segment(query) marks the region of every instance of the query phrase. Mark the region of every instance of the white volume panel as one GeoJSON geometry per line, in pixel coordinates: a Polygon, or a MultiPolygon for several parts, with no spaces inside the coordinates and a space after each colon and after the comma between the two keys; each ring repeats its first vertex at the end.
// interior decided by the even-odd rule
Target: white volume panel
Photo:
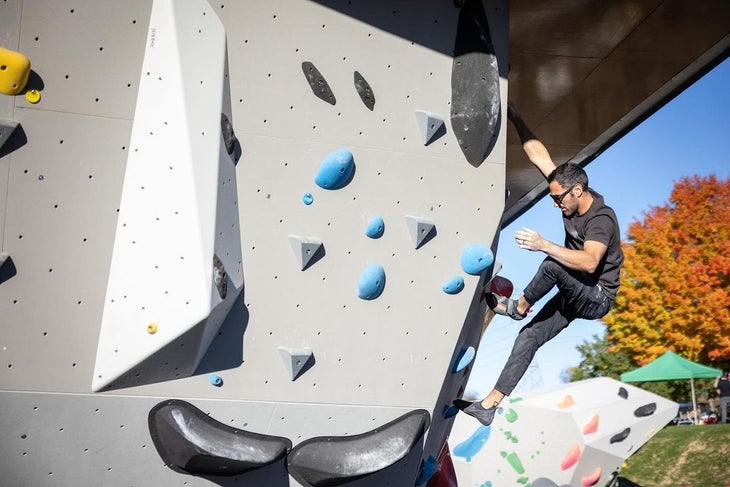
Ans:
{"type": "Polygon", "coordinates": [[[156,0],[153,4],[114,245],[92,387],[96,391],[110,387],[123,378],[126,386],[170,378],[145,361],[154,360],[156,354],[174,358],[174,376],[192,374],[243,285],[234,164],[225,147],[221,132],[221,113],[231,118],[228,85],[225,32],[220,21],[207,3],[201,0],[178,1],[156,0]],[[220,260],[226,273],[227,293],[221,294],[214,284],[214,254],[220,260]]]}

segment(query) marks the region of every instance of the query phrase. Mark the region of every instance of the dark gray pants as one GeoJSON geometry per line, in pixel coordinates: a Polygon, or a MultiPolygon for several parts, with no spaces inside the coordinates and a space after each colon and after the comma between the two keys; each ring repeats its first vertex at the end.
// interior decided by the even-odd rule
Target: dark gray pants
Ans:
{"type": "Polygon", "coordinates": [[[575,319],[597,319],[605,315],[610,310],[613,301],[600,286],[588,284],[557,262],[547,257],[541,264],[536,274],[525,289],[524,294],[528,302],[535,303],[549,292],[554,286],[558,287],[559,293],[549,300],[528,324],[521,329],[515,341],[512,351],[494,388],[505,395],[510,395],[528,368],[538,348],[554,337],[575,319]]]}

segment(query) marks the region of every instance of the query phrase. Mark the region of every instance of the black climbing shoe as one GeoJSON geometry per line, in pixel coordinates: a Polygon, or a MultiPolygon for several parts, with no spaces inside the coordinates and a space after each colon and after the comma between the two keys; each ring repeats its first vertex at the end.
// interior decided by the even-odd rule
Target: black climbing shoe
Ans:
{"type": "Polygon", "coordinates": [[[463,409],[463,412],[475,418],[482,424],[485,426],[489,426],[493,420],[498,407],[496,403],[490,408],[485,408],[481,403],[481,401],[474,401],[471,405],[463,409]]]}

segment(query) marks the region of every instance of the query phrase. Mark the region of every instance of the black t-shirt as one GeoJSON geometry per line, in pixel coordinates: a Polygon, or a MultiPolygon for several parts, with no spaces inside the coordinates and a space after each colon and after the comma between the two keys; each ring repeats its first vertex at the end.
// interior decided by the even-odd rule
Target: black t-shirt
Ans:
{"type": "Polygon", "coordinates": [[[717,388],[720,389],[720,397],[730,397],[730,381],[728,378],[722,377],[718,380],[718,383],[717,388]]]}
{"type": "Polygon", "coordinates": [[[582,215],[575,214],[571,217],[563,217],[565,232],[565,248],[583,251],[584,241],[596,241],[607,246],[607,250],[593,274],[582,273],[582,281],[590,285],[599,285],[614,299],[620,284],[619,274],[624,258],[621,247],[620,230],[615,213],[612,208],[605,205],[602,195],[588,188],[594,200],[586,213],[582,215]]]}

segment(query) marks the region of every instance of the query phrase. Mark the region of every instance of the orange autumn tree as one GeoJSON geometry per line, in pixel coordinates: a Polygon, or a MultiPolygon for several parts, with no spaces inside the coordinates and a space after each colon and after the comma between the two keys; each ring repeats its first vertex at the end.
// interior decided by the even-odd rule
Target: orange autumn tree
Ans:
{"type": "Polygon", "coordinates": [[[684,177],[674,185],[667,205],[650,208],[642,221],[633,221],[628,230],[628,241],[622,242],[625,260],[621,275],[621,286],[613,310],[604,318],[608,340],[614,350],[626,354],[641,366],[670,349],[691,360],[721,368],[730,368],[730,178],[722,181],[714,176],[704,177],[684,177]]]}

